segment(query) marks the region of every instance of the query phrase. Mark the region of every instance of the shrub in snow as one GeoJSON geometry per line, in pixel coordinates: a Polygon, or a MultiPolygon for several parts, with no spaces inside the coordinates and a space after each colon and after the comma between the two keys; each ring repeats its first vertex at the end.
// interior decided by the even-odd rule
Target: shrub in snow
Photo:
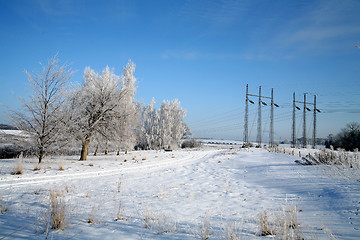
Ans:
{"type": "Polygon", "coordinates": [[[187,139],[183,141],[181,145],[181,148],[196,148],[201,147],[201,142],[196,140],[197,139],[187,139]]]}
{"type": "Polygon", "coordinates": [[[15,158],[16,158],[20,155],[21,151],[21,149],[19,147],[11,145],[12,146],[7,146],[5,145],[0,147],[0,159],[15,158]]]}

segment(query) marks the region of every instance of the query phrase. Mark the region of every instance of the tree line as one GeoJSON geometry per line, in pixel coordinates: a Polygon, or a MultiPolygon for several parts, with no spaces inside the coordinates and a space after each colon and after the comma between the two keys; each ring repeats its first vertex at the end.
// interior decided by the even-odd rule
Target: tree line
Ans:
{"type": "Polygon", "coordinates": [[[147,106],[143,106],[135,100],[136,87],[135,64],[130,60],[123,70],[121,76],[116,75],[113,69],[107,67],[99,74],[89,67],[85,68],[83,75],[83,83],[71,86],[70,80],[74,73],[69,64],[60,64],[56,54],[45,64],[41,64],[42,70],[33,74],[26,71],[29,81],[28,98],[20,98],[22,108],[11,112],[11,119],[18,129],[22,130],[32,138],[32,143],[40,163],[47,153],[57,151],[76,142],[81,144],[80,160],[86,160],[91,142],[95,143],[95,155],[100,145],[104,145],[107,153],[109,144],[115,147],[118,152],[131,150],[136,146],[145,149],[170,149],[179,147],[184,136],[191,132],[184,121],[186,113],[180,106],[180,102],[176,99],[172,101],[163,101],[159,109],[156,109],[154,100],[147,106]]]}
{"type": "Polygon", "coordinates": [[[353,122],[349,123],[343,128],[341,130],[337,135],[330,134],[327,138],[325,145],[329,149],[332,145],[333,149],[342,148],[348,151],[352,151],[356,149],[360,149],[360,123],[356,122],[353,122]]]}

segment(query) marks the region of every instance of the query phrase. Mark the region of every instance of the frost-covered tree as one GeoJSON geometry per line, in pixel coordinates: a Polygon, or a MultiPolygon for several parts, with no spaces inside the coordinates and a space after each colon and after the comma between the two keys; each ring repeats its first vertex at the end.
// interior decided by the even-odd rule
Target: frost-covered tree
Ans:
{"type": "Polygon", "coordinates": [[[141,145],[146,148],[153,149],[158,149],[160,146],[160,123],[159,125],[160,118],[159,113],[155,108],[155,101],[153,98],[152,101],[149,105],[144,107],[142,112],[141,119],[142,132],[141,138],[140,136],[142,142],[141,145]]]}
{"type": "Polygon", "coordinates": [[[176,99],[171,102],[170,109],[170,114],[173,122],[171,130],[171,146],[176,148],[181,146],[181,141],[185,134],[187,130],[187,126],[184,122],[184,121],[186,114],[185,110],[183,110],[180,106],[180,102],[176,99]]]}
{"type": "Polygon", "coordinates": [[[181,144],[181,140],[184,136],[189,130],[184,121],[185,115],[185,111],[180,107],[180,103],[177,99],[171,102],[164,100],[159,110],[154,109],[155,101],[153,100],[149,106],[144,107],[142,115],[142,123],[143,135],[142,139],[145,144],[142,144],[149,148],[154,149],[162,148],[167,149],[178,148],[181,144]]]}
{"type": "Polygon", "coordinates": [[[80,160],[86,160],[87,157],[89,144],[95,132],[107,126],[117,114],[116,110],[119,104],[119,102],[122,96],[122,92],[119,87],[120,85],[119,78],[108,66],[103,70],[101,75],[98,74],[93,70],[87,67],[84,72],[84,82],[79,88],[75,90],[72,96],[71,101],[72,116],[71,117],[71,129],[76,138],[81,141],[82,145],[80,160]]]}
{"type": "Polygon", "coordinates": [[[60,65],[56,55],[48,60],[47,66],[40,63],[43,71],[32,74],[26,71],[24,72],[27,74],[29,82],[29,95],[28,99],[19,98],[24,108],[17,112],[13,112],[11,117],[18,128],[25,131],[34,138],[33,142],[37,150],[36,152],[40,164],[45,154],[52,148],[56,146],[59,147],[59,142],[63,135],[62,132],[64,128],[64,115],[63,108],[65,100],[65,92],[69,80],[73,74],[69,65],[67,64],[60,65]]]}
{"type": "Polygon", "coordinates": [[[172,130],[174,123],[172,114],[170,107],[170,102],[168,101],[163,101],[159,110],[160,120],[159,118],[160,132],[160,146],[163,148],[169,149],[171,148],[172,138],[172,130]]]}
{"type": "Polygon", "coordinates": [[[160,113],[160,130],[161,146],[164,148],[176,148],[181,146],[181,140],[184,135],[185,131],[185,126],[184,119],[186,114],[184,110],[180,106],[180,102],[176,99],[171,102],[167,101],[164,101],[159,109],[160,113]]]}
{"type": "Polygon", "coordinates": [[[123,72],[121,81],[122,85],[122,96],[119,102],[118,109],[118,118],[115,124],[115,129],[117,133],[118,149],[118,153],[122,148],[126,152],[131,149],[135,146],[136,138],[135,130],[138,122],[139,117],[138,110],[138,105],[135,101],[136,85],[136,78],[134,77],[135,65],[130,59],[127,66],[123,68],[123,72]]]}

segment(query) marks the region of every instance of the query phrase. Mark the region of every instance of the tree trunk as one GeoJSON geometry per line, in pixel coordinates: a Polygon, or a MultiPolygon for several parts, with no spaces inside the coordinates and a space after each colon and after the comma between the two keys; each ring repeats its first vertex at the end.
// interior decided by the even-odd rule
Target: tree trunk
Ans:
{"type": "Polygon", "coordinates": [[[106,146],[104,154],[107,155],[108,153],[108,141],[106,141],[106,146]]]}
{"type": "Polygon", "coordinates": [[[98,151],[99,144],[97,144],[96,147],[94,154],[94,156],[96,156],[98,151]]]}
{"type": "Polygon", "coordinates": [[[90,141],[91,140],[86,140],[82,142],[82,147],[80,161],[85,161],[87,158],[88,152],[88,148],[90,141]]]}
{"type": "Polygon", "coordinates": [[[40,149],[39,156],[39,165],[41,163],[44,155],[44,150],[42,149],[40,149]]]}

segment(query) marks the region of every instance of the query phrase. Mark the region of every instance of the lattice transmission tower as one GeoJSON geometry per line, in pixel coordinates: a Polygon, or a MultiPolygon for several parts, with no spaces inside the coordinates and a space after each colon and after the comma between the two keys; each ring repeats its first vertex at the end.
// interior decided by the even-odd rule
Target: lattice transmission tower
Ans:
{"type": "Polygon", "coordinates": [[[311,109],[307,107],[307,103],[309,105],[313,105],[313,125],[312,144],[312,148],[316,148],[316,140],[317,122],[316,113],[321,111],[316,107],[316,95],[314,95],[314,103],[306,102],[306,93],[304,93],[304,101],[296,101],[295,95],[295,91],[293,94],[293,113],[292,134],[292,143],[291,147],[295,148],[297,144],[296,143],[296,127],[295,123],[296,115],[296,109],[301,110],[302,109],[295,104],[298,103],[303,104],[303,124],[302,143],[302,147],[305,148],[307,147],[306,125],[306,115],[307,111],[311,111],[311,109]]]}
{"type": "Polygon", "coordinates": [[[244,146],[248,146],[250,145],[249,140],[248,117],[248,106],[249,102],[255,105],[254,101],[250,100],[248,96],[257,97],[258,99],[258,109],[257,130],[257,146],[261,148],[262,140],[262,105],[268,106],[266,102],[262,101],[262,98],[270,99],[271,101],[270,108],[271,106],[270,113],[270,123],[269,140],[269,144],[270,146],[274,146],[274,106],[279,107],[280,106],[275,103],[274,102],[274,98],[273,89],[271,89],[271,97],[263,96],[262,97],[261,90],[261,85],[259,88],[259,95],[249,94],[248,89],[248,83],[246,86],[246,94],[245,109],[244,130],[244,135],[243,144],[244,146]]]}

